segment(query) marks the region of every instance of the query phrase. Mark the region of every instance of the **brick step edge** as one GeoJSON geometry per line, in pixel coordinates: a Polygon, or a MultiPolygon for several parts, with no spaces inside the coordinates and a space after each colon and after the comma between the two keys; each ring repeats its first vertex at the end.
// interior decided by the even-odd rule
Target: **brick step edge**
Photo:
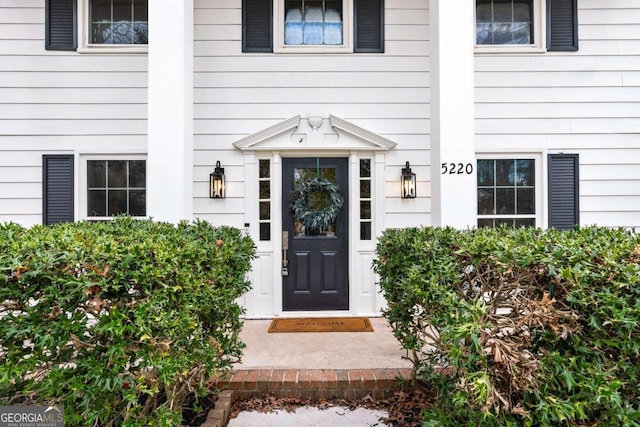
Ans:
{"type": "Polygon", "coordinates": [[[221,391],[215,406],[209,413],[206,420],[200,427],[223,427],[227,426],[233,400],[237,398],[246,398],[270,394],[280,397],[321,399],[362,399],[368,396],[375,399],[381,399],[391,396],[395,390],[410,388],[412,369],[386,369],[337,370],[327,369],[300,370],[294,369],[253,369],[232,371],[226,375],[212,380],[212,386],[221,391]]]}

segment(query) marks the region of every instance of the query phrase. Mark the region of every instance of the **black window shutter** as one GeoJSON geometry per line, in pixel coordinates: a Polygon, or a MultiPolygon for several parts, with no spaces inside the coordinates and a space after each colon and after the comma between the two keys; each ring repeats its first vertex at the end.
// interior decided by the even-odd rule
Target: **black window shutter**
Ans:
{"type": "Polygon", "coordinates": [[[242,7],[242,31],[243,35],[242,46],[243,52],[273,52],[273,38],[272,34],[273,30],[273,0],[243,0],[242,7]]]}
{"type": "Polygon", "coordinates": [[[66,50],[71,51],[77,49],[77,30],[76,26],[77,18],[77,0],[46,0],[45,15],[45,50],[66,50]]]}
{"type": "Polygon", "coordinates": [[[579,224],[579,159],[578,154],[550,154],[548,157],[548,173],[549,181],[548,185],[549,199],[549,226],[560,230],[572,229],[579,224]]]}
{"type": "Polygon", "coordinates": [[[74,159],[73,155],[43,155],[43,224],[48,225],[63,222],[74,222],[74,159]]]}
{"type": "Polygon", "coordinates": [[[354,52],[363,53],[371,52],[376,53],[380,53],[384,52],[384,0],[354,0],[354,52]]]}
{"type": "Polygon", "coordinates": [[[577,0],[547,0],[547,45],[549,51],[578,51],[578,33],[577,10],[577,0]]]}

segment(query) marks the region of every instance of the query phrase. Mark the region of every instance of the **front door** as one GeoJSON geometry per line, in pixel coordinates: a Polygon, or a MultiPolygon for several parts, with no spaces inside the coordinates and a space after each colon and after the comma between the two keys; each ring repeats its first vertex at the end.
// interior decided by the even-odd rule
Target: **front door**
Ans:
{"type": "MultiPolygon", "coordinates": [[[[288,235],[288,241],[283,241],[283,248],[288,246],[286,270],[283,274],[283,310],[288,311],[349,310],[348,255],[348,158],[284,158],[283,163],[283,238],[288,235]],[[326,222],[321,226],[304,226],[302,221],[295,219],[291,206],[298,199],[298,207],[301,201],[299,192],[300,186],[318,177],[323,184],[329,181],[337,186],[338,191],[343,200],[343,205],[334,221],[326,222]]],[[[336,197],[321,189],[307,192],[303,205],[311,212],[324,212],[326,217],[327,207],[334,205],[336,197]]]]}

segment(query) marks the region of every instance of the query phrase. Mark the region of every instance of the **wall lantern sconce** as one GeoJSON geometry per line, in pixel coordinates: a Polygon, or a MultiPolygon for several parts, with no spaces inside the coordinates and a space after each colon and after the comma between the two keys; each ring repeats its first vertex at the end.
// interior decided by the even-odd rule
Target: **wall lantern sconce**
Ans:
{"type": "Polygon", "coordinates": [[[220,168],[220,161],[216,161],[216,166],[214,172],[210,174],[210,198],[225,198],[225,181],[224,168],[220,168]]]}
{"type": "Polygon", "coordinates": [[[408,161],[407,160],[405,168],[402,169],[401,178],[401,189],[402,193],[401,196],[403,199],[407,199],[416,198],[416,175],[412,172],[408,161]]]}

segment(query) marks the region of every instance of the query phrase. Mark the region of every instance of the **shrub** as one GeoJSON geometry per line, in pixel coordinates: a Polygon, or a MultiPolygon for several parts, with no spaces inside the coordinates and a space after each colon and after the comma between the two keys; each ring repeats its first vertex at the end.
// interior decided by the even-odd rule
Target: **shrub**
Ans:
{"type": "Polygon", "coordinates": [[[534,229],[484,229],[461,231],[434,228],[387,230],[378,242],[378,257],[374,264],[388,304],[385,315],[413,364],[415,376],[432,384],[439,396],[435,404],[425,410],[425,425],[549,426],[592,425],[607,426],[640,425],[640,255],[640,237],[624,231],[592,227],[568,232],[534,229]]]}
{"type": "Polygon", "coordinates": [[[245,278],[254,254],[254,243],[235,229],[227,227],[216,228],[204,222],[175,225],[120,218],[108,222],[64,224],[26,229],[13,224],[0,225],[0,350],[4,361],[0,368],[0,400],[3,405],[30,404],[65,405],[65,422],[71,425],[180,425],[183,401],[190,393],[201,393],[213,374],[226,372],[240,356],[243,345],[239,339],[241,307],[234,301],[250,288],[245,278]]]}

